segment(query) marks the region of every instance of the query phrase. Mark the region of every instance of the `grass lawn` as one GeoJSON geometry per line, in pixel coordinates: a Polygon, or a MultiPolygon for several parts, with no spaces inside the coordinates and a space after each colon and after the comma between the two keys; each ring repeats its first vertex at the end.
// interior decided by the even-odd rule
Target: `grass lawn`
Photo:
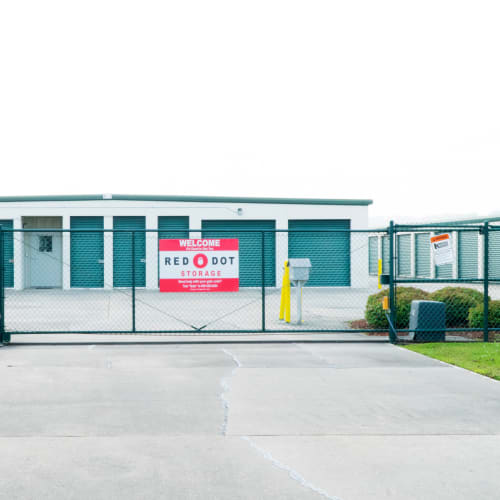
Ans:
{"type": "Polygon", "coordinates": [[[471,342],[469,343],[430,343],[404,346],[408,349],[451,364],[462,367],[467,369],[495,379],[500,381],[500,343],[493,343],[471,342]]]}

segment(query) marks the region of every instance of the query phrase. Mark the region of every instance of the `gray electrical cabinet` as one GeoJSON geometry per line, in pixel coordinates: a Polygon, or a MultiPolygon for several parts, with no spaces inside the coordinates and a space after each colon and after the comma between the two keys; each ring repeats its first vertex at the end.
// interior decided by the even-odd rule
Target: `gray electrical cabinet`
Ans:
{"type": "Polygon", "coordinates": [[[408,339],[417,342],[439,342],[445,340],[446,317],[445,314],[445,304],[441,302],[421,300],[414,300],[411,304],[410,320],[409,327],[410,330],[408,339]]]}
{"type": "Polygon", "coordinates": [[[290,281],[296,281],[307,282],[309,279],[310,270],[312,266],[309,258],[292,258],[288,260],[288,264],[290,269],[290,281]]]}

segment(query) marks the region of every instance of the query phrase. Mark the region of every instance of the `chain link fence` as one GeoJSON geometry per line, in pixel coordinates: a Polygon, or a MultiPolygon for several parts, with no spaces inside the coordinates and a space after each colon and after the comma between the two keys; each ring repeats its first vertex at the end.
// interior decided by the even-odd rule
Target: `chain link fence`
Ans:
{"type": "MultiPolygon", "coordinates": [[[[309,229],[269,230],[222,230],[214,227],[201,230],[124,230],[93,227],[64,230],[0,229],[0,336],[7,343],[13,335],[41,333],[95,333],[177,335],[237,335],[338,334],[328,339],[347,341],[470,341],[497,340],[500,333],[500,226],[491,224],[394,226],[379,230],[354,230],[344,226],[334,230],[315,229],[309,220],[309,229]],[[161,241],[196,241],[201,239],[214,241],[237,240],[238,254],[237,291],[218,291],[217,285],[210,291],[192,291],[205,277],[184,275],[179,281],[182,291],[159,291],[164,264],[161,241]],[[290,322],[280,319],[284,270],[286,261],[305,258],[311,261],[309,278],[302,290],[292,285],[290,296],[290,322]],[[431,239],[442,234],[450,235],[452,260],[444,265],[437,265],[431,239]],[[445,304],[435,309],[420,308],[421,318],[411,314],[413,301],[436,302],[445,304]],[[298,318],[299,302],[302,307],[302,319],[298,318]],[[386,296],[388,309],[382,306],[386,296]]],[[[188,273],[179,254],[179,261],[171,260],[183,272],[188,273]]]]}
{"type": "Polygon", "coordinates": [[[383,233],[342,229],[332,231],[324,230],[268,231],[252,230],[224,231],[219,229],[171,231],[138,230],[133,231],[90,228],[51,231],[6,229],[1,231],[3,255],[2,262],[2,334],[5,342],[13,335],[39,333],[139,333],[185,335],[238,334],[340,333],[347,340],[388,340],[387,329],[372,329],[364,320],[367,297],[377,291],[377,280],[369,261],[369,238],[383,233]],[[161,292],[159,287],[161,267],[160,241],[189,239],[238,240],[239,282],[237,291],[161,292]],[[279,319],[282,282],[285,263],[288,258],[310,258],[312,266],[309,280],[299,296],[303,306],[303,321],[297,321],[297,289],[292,285],[290,323],[279,319]]]}
{"type": "Polygon", "coordinates": [[[393,284],[393,305],[391,319],[400,341],[499,341],[500,325],[500,226],[485,224],[441,225],[393,226],[393,234],[386,237],[392,242],[394,259],[392,268],[393,284]],[[443,263],[439,252],[444,249],[448,255],[443,263]],[[417,307],[412,301],[421,301],[417,307]]]}

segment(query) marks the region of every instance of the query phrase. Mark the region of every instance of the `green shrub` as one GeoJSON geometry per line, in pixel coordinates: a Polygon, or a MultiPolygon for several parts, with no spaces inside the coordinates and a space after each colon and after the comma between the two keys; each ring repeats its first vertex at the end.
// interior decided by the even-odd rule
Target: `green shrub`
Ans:
{"type": "MultiPolygon", "coordinates": [[[[396,290],[396,328],[408,328],[411,305],[412,300],[428,300],[429,293],[423,290],[411,287],[398,287],[396,290]]],[[[390,290],[386,289],[378,293],[369,296],[367,301],[365,313],[365,318],[368,324],[372,328],[388,328],[388,323],[382,305],[383,297],[388,296],[390,290]]]]}
{"type": "Polygon", "coordinates": [[[430,294],[429,299],[445,303],[446,319],[446,326],[449,328],[458,328],[468,326],[469,309],[477,305],[483,303],[484,294],[471,288],[455,287],[447,287],[438,290],[430,294]]]}
{"type": "MultiPolygon", "coordinates": [[[[481,303],[470,309],[468,317],[469,323],[470,328],[482,328],[484,319],[484,305],[485,304],[481,303]]],[[[488,326],[491,328],[500,328],[500,300],[493,300],[489,301],[488,312],[488,326]]]]}

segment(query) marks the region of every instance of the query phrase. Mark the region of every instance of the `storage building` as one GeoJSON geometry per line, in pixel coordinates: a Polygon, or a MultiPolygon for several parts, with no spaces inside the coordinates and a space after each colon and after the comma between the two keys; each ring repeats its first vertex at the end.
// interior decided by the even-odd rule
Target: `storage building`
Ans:
{"type": "Polygon", "coordinates": [[[266,286],[279,286],[283,263],[288,257],[310,257],[314,271],[309,285],[321,287],[367,287],[368,255],[367,244],[352,252],[353,237],[368,239],[365,234],[348,232],[367,228],[369,200],[249,198],[171,196],[112,195],[83,195],[79,196],[0,197],[0,225],[5,229],[30,231],[4,231],[4,281],[6,286],[16,289],[33,288],[102,288],[127,287],[131,285],[133,255],[136,275],[136,286],[151,289],[158,289],[158,238],[238,238],[240,247],[240,287],[261,286],[262,257],[266,286]],[[129,231],[136,231],[133,247],[129,231]],[[333,234],[324,230],[337,230],[333,234]]]}
{"type": "MultiPolygon", "coordinates": [[[[500,280],[500,220],[495,218],[451,222],[445,230],[416,230],[406,233],[402,232],[395,235],[395,272],[399,278],[420,279],[430,279],[473,280],[482,279],[484,275],[484,236],[480,230],[481,224],[488,220],[491,224],[489,232],[488,245],[488,272],[490,280],[500,280]],[[440,266],[436,266],[434,262],[430,244],[430,238],[443,232],[450,233],[454,255],[452,263],[440,266]],[[460,225],[460,229],[450,231],[453,225],[460,225]],[[465,224],[471,224],[469,228],[465,224]]],[[[389,248],[390,243],[388,235],[371,235],[369,239],[369,274],[376,277],[378,270],[378,259],[382,259],[383,274],[389,273],[389,248]]]]}

